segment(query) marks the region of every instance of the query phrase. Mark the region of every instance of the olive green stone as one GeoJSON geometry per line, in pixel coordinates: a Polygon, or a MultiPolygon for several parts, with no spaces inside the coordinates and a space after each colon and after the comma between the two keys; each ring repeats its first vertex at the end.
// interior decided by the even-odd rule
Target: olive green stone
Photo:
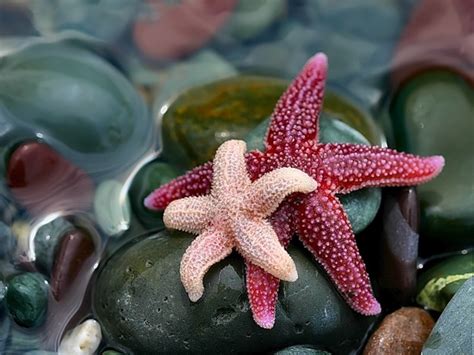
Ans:
{"type": "Polygon", "coordinates": [[[15,322],[21,326],[29,328],[40,325],[44,320],[48,303],[48,288],[45,280],[39,273],[26,273],[15,276],[9,280],[6,296],[6,302],[8,310],[15,322]]]}
{"type": "Polygon", "coordinates": [[[425,355],[466,354],[472,354],[473,346],[473,320],[474,298],[474,277],[466,281],[446,307],[434,327],[428,339],[423,346],[422,354],[425,355]]]}
{"type": "MultiPolygon", "coordinates": [[[[381,192],[380,188],[365,188],[346,195],[340,195],[339,198],[349,218],[354,233],[358,233],[364,229],[372,222],[376,215],[380,206],[381,200],[381,192]]],[[[323,112],[320,119],[320,123],[319,140],[323,143],[340,143],[369,144],[366,138],[360,133],[345,123],[337,119],[333,119],[329,114],[323,112]]],[[[263,142],[269,123],[269,117],[247,135],[246,139],[248,150],[256,149],[260,150],[264,149],[263,142]]]]}
{"type": "MultiPolygon", "coordinates": [[[[162,116],[162,130],[164,151],[163,156],[169,162],[188,169],[212,159],[218,146],[228,139],[242,139],[254,128],[272,113],[277,101],[288,85],[287,81],[264,77],[240,76],[191,89],[177,98],[162,116]]],[[[336,93],[327,93],[325,97],[324,108],[325,113],[346,123],[360,132],[373,144],[383,145],[385,141],[379,130],[371,117],[366,113],[357,108],[350,100],[336,93]]]]}
{"type": "Polygon", "coordinates": [[[148,209],[144,206],[144,200],[152,191],[171,180],[179,175],[179,172],[171,165],[161,161],[157,160],[146,164],[138,173],[133,181],[129,192],[129,196],[134,213],[144,226],[151,228],[163,227],[162,212],[152,211],[148,209]]]}
{"type": "Polygon", "coordinates": [[[74,227],[68,220],[63,217],[59,217],[43,225],[39,228],[34,237],[34,242],[35,262],[39,269],[46,274],[50,274],[53,265],[55,254],[62,237],[70,230],[74,229],[74,227]]]}
{"type": "Polygon", "coordinates": [[[232,255],[211,268],[204,279],[205,291],[201,300],[195,303],[190,301],[180,281],[179,266],[183,254],[194,238],[181,232],[162,231],[156,235],[139,238],[118,250],[100,269],[93,293],[93,309],[96,318],[101,324],[104,335],[109,344],[124,346],[134,353],[145,354],[191,352],[213,353],[246,352],[265,352],[280,349],[296,343],[309,344],[338,353],[346,353],[359,347],[368,329],[375,319],[359,315],[349,308],[308,253],[302,249],[290,247],[289,251],[298,269],[299,279],[295,282],[281,284],[274,329],[266,330],[258,327],[252,318],[245,289],[244,264],[240,256],[232,255]]]}
{"type": "Polygon", "coordinates": [[[473,177],[474,163],[472,132],[474,132],[474,90],[473,85],[455,73],[439,70],[420,74],[406,83],[395,97],[391,107],[391,115],[398,149],[421,155],[443,155],[446,161],[443,171],[438,177],[428,183],[419,186],[418,190],[421,206],[421,226],[420,233],[441,248],[448,246],[456,247],[472,245],[474,236],[474,181],[473,177]]]}
{"type": "Polygon", "coordinates": [[[418,281],[417,302],[427,308],[441,312],[457,291],[463,284],[468,279],[474,276],[474,251],[463,255],[453,256],[443,261],[422,273],[418,281]]]}

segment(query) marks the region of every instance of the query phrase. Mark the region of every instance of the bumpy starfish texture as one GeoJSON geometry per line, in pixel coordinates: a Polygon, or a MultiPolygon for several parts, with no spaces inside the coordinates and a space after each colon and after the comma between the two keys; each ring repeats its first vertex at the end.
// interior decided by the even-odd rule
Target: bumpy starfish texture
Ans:
{"type": "MultiPolygon", "coordinates": [[[[305,172],[317,181],[319,187],[316,191],[297,199],[290,196],[270,217],[270,221],[279,238],[281,244],[286,247],[295,233],[327,272],[348,304],[356,311],[365,315],[378,314],[381,309],[372,292],[370,281],[360,254],[347,215],[335,194],[344,194],[368,186],[403,186],[424,183],[440,173],[445,163],[442,156],[420,157],[375,146],[348,144],[318,144],[318,120],[322,105],[327,68],[327,60],[325,54],[318,54],[311,58],[277,103],[266,137],[264,152],[254,151],[246,154],[246,161],[251,180],[257,179],[264,174],[281,167],[293,167],[305,172]]],[[[247,262],[246,280],[250,304],[255,321],[264,328],[272,328],[275,318],[275,308],[279,283],[278,279],[269,274],[253,263],[247,262]]],[[[154,191],[144,202],[149,209],[162,210],[172,201],[178,198],[205,194],[210,190],[213,167],[211,163],[206,163],[154,191]]]]}
{"type": "Polygon", "coordinates": [[[300,170],[286,167],[271,171],[253,182],[249,178],[244,157],[246,145],[243,141],[232,140],[222,144],[216,152],[211,190],[209,195],[197,197],[188,197],[170,202],[164,213],[164,222],[167,227],[192,233],[199,234],[186,251],[182,259],[180,269],[181,279],[190,299],[196,301],[201,298],[204,291],[203,280],[204,275],[211,266],[229,255],[234,247],[249,262],[257,266],[277,279],[292,281],[297,280],[297,272],[294,262],[280,243],[277,235],[266,218],[274,212],[285,197],[296,192],[308,193],[314,191],[317,185],[315,180],[300,170]]]}

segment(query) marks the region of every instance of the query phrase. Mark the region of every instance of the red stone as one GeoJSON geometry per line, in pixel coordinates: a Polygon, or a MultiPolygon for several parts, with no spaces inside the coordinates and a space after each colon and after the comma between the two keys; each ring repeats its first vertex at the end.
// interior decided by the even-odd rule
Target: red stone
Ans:
{"type": "Polygon", "coordinates": [[[461,74],[474,82],[474,0],[423,0],[415,10],[400,40],[393,62],[394,73],[392,77],[396,86],[417,72],[427,69],[437,67],[449,68],[461,74]]]}
{"type": "Polygon", "coordinates": [[[144,54],[153,59],[172,59],[181,57],[202,47],[226,21],[236,4],[238,0],[183,0],[176,4],[163,0],[148,0],[146,6],[150,8],[151,12],[137,20],[134,29],[134,39],[137,46],[144,54]]]}
{"type": "Polygon", "coordinates": [[[80,273],[92,267],[91,262],[95,260],[94,256],[95,246],[92,238],[84,231],[80,229],[76,229],[68,232],[62,237],[61,242],[54,261],[51,279],[51,290],[54,297],[57,301],[61,300],[68,291],[80,273]]]}
{"type": "Polygon", "coordinates": [[[46,144],[37,142],[30,142],[22,145],[13,152],[8,163],[7,176],[7,183],[14,197],[34,215],[42,215],[52,212],[60,211],[83,210],[90,208],[93,198],[94,187],[93,183],[86,173],[82,171],[64,158],[46,144]]]}

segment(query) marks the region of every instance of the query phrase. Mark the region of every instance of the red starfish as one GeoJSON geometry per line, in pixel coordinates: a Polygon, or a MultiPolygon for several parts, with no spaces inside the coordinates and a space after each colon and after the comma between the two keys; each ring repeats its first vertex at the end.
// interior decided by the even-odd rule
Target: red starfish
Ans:
{"type": "MultiPolygon", "coordinates": [[[[306,65],[277,103],[266,138],[264,152],[254,151],[246,154],[246,161],[251,180],[255,180],[271,170],[283,167],[297,168],[307,173],[318,182],[318,190],[306,195],[293,195],[286,199],[270,219],[282,245],[288,246],[293,234],[297,234],[304,245],[324,268],[350,306],[359,313],[366,315],[375,315],[381,311],[381,307],[373,295],[369,278],[362,260],[347,215],[335,194],[343,194],[369,186],[414,185],[428,181],[440,173],[444,164],[444,157],[436,156],[423,158],[381,147],[351,144],[318,144],[318,120],[322,105],[327,68],[327,57],[323,54],[315,54],[306,65]]],[[[254,319],[262,328],[272,328],[275,320],[275,308],[279,284],[279,280],[247,261],[246,278],[249,300],[254,319]]],[[[182,176],[159,188],[146,198],[145,204],[149,209],[162,210],[172,201],[183,197],[209,194],[212,177],[212,163],[205,163],[182,176]]]]}

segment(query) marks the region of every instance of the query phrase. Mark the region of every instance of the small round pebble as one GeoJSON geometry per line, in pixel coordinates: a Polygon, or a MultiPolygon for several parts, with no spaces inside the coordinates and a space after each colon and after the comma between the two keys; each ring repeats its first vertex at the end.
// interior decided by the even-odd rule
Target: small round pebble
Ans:
{"type": "Polygon", "coordinates": [[[48,302],[48,288],[45,280],[39,273],[25,273],[16,276],[9,280],[6,295],[6,302],[8,310],[15,322],[21,326],[28,328],[38,326],[43,322],[47,310],[48,302]]]}
{"type": "Polygon", "coordinates": [[[102,334],[100,326],[98,322],[92,319],[89,319],[84,322],[73,329],[66,333],[61,342],[58,351],[58,355],[93,355],[97,349],[102,339],[102,334]]]}
{"type": "Polygon", "coordinates": [[[432,317],[425,311],[419,308],[409,307],[404,307],[386,316],[379,327],[371,337],[366,346],[363,353],[365,355],[394,355],[398,354],[411,355],[417,355],[421,353],[422,348],[434,325],[432,317]]]}

